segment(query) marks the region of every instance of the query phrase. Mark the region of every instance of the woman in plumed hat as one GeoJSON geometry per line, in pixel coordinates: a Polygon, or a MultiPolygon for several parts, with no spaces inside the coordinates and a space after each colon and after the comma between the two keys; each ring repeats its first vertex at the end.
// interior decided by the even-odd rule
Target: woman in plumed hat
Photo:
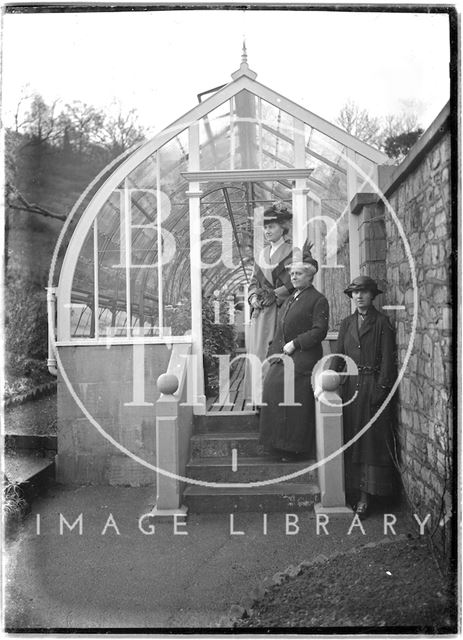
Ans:
{"type": "MultiPolygon", "coordinates": [[[[367,276],[358,276],[343,292],[355,301],[356,311],[343,320],[340,327],[336,352],[350,357],[357,364],[358,376],[348,375],[343,382],[342,391],[343,403],[347,403],[357,394],[354,400],[343,407],[344,442],[348,442],[372,419],[387,397],[396,379],[394,332],[388,318],[374,307],[373,300],[381,291],[374,280],[367,276]]],[[[371,496],[391,496],[396,489],[393,463],[391,453],[393,449],[393,414],[390,402],[382,410],[370,428],[352,445],[345,452],[346,493],[356,498],[356,513],[362,518],[367,517],[371,504],[371,496]]],[[[345,365],[344,359],[337,358],[333,367],[341,371],[345,365]]]]}
{"type": "Polygon", "coordinates": [[[294,291],[281,308],[277,330],[268,352],[268,356],[283,354],[292,359],[294,367],[294,405],[285,405],[285,366],[282,359],[272,358],[264,383],[263,394],[263,404],[260,414],[260,442],[269,453],[277,454],[282,461],[315,458],[315,402],[311,382],[312,369],[322,356],[322,343],[328,331],[329,313],[329,305],[324,295],[315,289],[312,283],[315,274],[318,270],[318,262],[312,258],[307,242],[301,256],[287,267],[294,291]]]}
{"type": "MultiPolygon", "coordinates": [[[[283,202],[277,202],[264,211],[263,223],[265,237],[268,243],[261,252],[255,264],[248,291],[248,301],[251,308],[251,321],[249,330],[248,347],[249,353],[256,355],[262,363],[265,359],[266,354],[274,335],[277,319],[277,311],[284,301],[294,290],[289,274],[285,268],[292,259],[292,242],[287,239],[292,215],[283,202]]],[[[255,400],[260,394],[255,388],[256,382],[252,377],[248,366],[246,371],[245,394],[249,404],[256,404],[255,400]]]]}

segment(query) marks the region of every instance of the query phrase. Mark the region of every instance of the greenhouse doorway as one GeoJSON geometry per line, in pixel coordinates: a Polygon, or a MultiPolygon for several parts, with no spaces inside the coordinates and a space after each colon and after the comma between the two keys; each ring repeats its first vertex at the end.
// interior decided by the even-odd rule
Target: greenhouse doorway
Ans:
{"type": "Polygon", "coordinates": [[[244,385],[243,385],[245,362],[243,358],[234,359],[246,353],[249,321],[249,308],[247,302],[247,291],[253,268],[253,228],[255,197],[252,183],[230,181],[219,184],[209,183],[202,185],[201,210],[201,249],[202,330],[203,350],[204,384],[207,411],[245,411],[244,385]],[[221,397],[219,385],[221,362],[223,367],[227,364],[226,355],[230,355],[229,380],[229,398],[221,397]]]}
{"type": "MultiPolygon", "coordinates": [[[[200,291],[201,309],[192,302],[193,326],[200,328],[205,408],[208,413],[255,412],[246,393],[245,386],[246,354],[248,350],[248,337],[250,322],[250,309],[248,303],[248,288],[252,275],[255,260],[264,246],[263,214],[265,209],[278,200],[283,202],[296,214],[288,237],[294,246],[302,246],[306,226],[304,222],[309,212],[306,184],[309,170],[284,170],[260,171],[248,172],[224,172],[223,180],[218,182],[215,175],[202,183],[196,193],[190,186],[189,194],[201,193],[199,201],[201,268],[191,270],[199,275],[197,285],[200,291]],[[224,384],[225,366],[228,372],[224,384]],[[201,311],[200,326],[198,320],[201,311]]],[[[195,259],[193,249],[192,267],[195,259]]]]}

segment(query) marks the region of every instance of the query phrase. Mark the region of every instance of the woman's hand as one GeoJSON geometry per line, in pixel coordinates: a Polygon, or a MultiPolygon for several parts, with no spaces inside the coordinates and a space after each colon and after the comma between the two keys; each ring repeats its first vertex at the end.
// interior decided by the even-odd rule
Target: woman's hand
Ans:
{"type": "Polygon", "coordinates": [[[265,306],[270,306],[276,302],[276,296],[274,290],[270,289],[265,289],[262,298],[262,305],[265,306]]]}
{"type": "Polygon", "coordinates": [[[283,348],[283,353],[287,355],[291,355],[296,349],[296,348],[293,341],[289,341],[291,342],[286,343],[283,348]]]}
{"type": "Polygon", "coordinates": [[[253,294],[250,299],[250,304],[253,308],[257,309],[261,309],[262,308],[262,304],[257,294],[253,294]]]}

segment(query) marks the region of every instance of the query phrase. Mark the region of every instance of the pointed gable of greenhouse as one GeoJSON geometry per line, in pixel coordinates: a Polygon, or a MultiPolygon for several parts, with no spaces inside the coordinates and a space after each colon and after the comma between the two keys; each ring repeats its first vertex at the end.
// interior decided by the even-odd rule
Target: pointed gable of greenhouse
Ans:
{"type": "MultiPolygon", "coordinates": [[[[202,242],[201,259],[209,267],[201,271],[201,295],[210,296],[223,288],[231,295],[244,297],[257,246],[264,241],[257,232],[263,209],[275,200],[287,201],[294,211],[293,243],[299,245],[308,219],[323,216],[336,226],[338,260],[344,263],[343,269],[321,270],[318,283],[329,295],[335,327],[346,310],[346,302],[338,300],[337,292],[348,282],[350,271],[358,271],[354,255],[350,255],[348,245],[349,225],[348,204],[357,191],[372,191],[371,181],[377,182],[377,166],[389,160],[382,153],[258,82],[243,53],[240,68],[232,74],[232,81],[215,92],[130,155],[110,174],[91,200],[78,222],[64,259],[59,282],[58,336],[60,340],[98,340],[108,335],[129,340],[138,336],[161,340],[168,336],[183,337],[191,332],[192,278],[192,242],[202,242]],[[201,231],[192,228],[192,193],[200,193],[201,231]],[[224,261],[224,247],[228,241],[229,259],[224,261]]],[[[323,265],[328,256],[326,237],[331,229],[314,226],[308,237],[314,242],[316,256],[323,265]]]]}

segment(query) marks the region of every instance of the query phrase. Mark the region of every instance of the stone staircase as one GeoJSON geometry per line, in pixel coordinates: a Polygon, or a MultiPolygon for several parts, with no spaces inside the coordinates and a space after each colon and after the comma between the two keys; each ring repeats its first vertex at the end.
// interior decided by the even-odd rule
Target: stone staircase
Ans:
{"type": "MultiPolygon", "coordinates": [[[[307,468],[311,461],[288,463],[281,463],[277,458],[262,455],[263,451],[258,442],[258,418],[254,412],[211,413],[195,417],[195,431],[191,441],[191,458],[187,467],[186,474],[189,478],[218,483],[248,483],[276,479],[307,468]],[[233,450],[236,450],[237,462],[235,472],[233,468],[233,450]]],[[[317,484],[317,471],[312,471],[287,480],[254,487],[219,487],[189,484],[184,492],[184,502],[190,513],[212,512],[231,513],[240,511],[265,512],[290,512],[312,510],[315,502],[319,501],[319,488],[317,484]]]]}

